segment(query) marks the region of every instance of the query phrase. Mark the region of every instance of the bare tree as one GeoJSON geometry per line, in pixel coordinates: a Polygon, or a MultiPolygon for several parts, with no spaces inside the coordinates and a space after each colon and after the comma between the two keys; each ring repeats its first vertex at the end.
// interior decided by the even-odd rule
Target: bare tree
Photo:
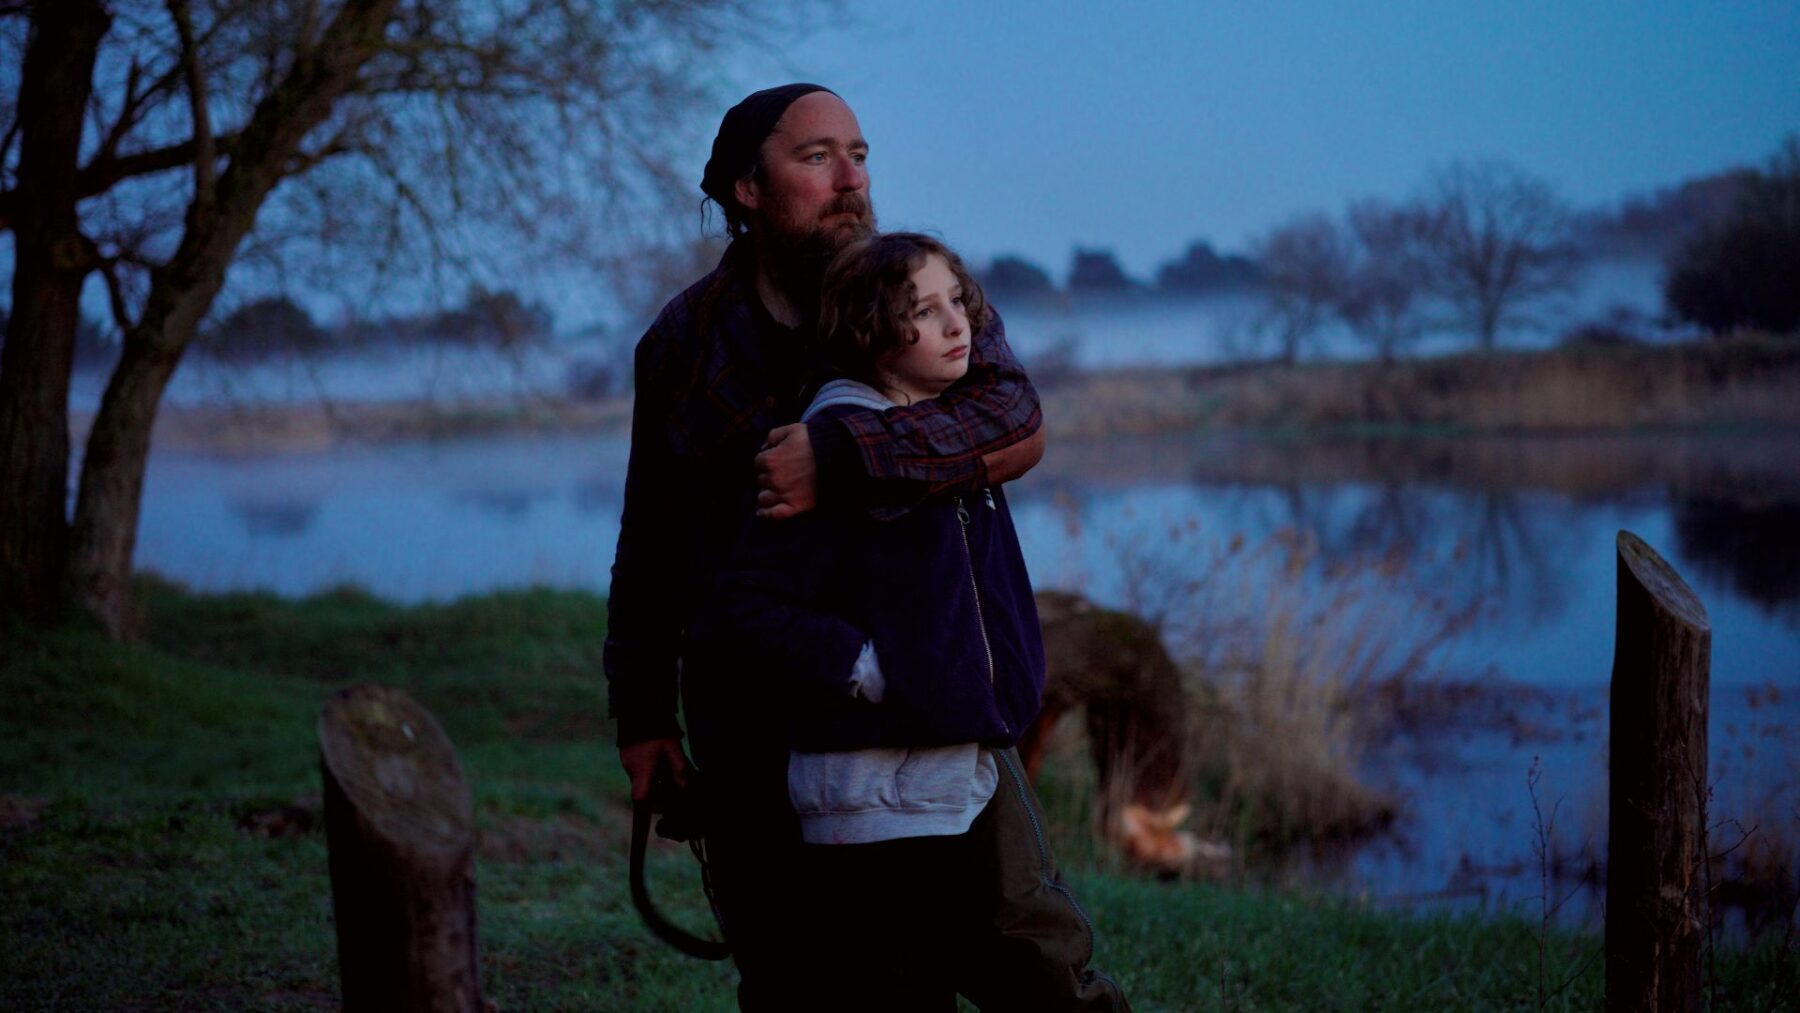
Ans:
{"type": "Polygon", "coordinates": [[[1424,217],[1423,245],[1432,267],[1433,290],[1451,309],[1457,329],[1473,334],[1481,350],[1493,350],[1504,330],[1537,323],[1528,311],[1543,298],[1573,289],[1582,262],[1574,238],[1572,212],[1547,183],[1506,162],[1495,160],[1456,161],[1434,173],[1418,206],[1424,217]]]}
{"type": "Polygon", "coordinates": [[[1323,214],[1307,214],[1276,228],[1256,244],[1254,257],[1262,265],[1267,307],[1260,326],[1275,337],[1280,361],[1291,364],[1297,360],[1301,346],[1332,314],[1345,285],[1351,261],[1349,242],[1342,229],[1323,214]]]}
{"type": "Polygon", "coordinates": [[[1346,215],[1351,254],[1349,266],[1336,297],[1335,310],[1355,334],[1373,347],[1380,362],[1392,362],[1426,331],[1423,303],[1432,286],[1431,266],[1423,241],[1427,221],[1418,208],[1369,199],[1352,204],[1346,215]]]}
{"type": "Polygon", "coordinates": [[[0,6],[0,88],[0,227],[14,232],[15,267],[0,386],[0,612],[44,617],[70,603],[121,635],[132,625],[127,587],[152,424],[163,392],[232,270],[291,272],[341,288],[353,282],[376,296],[394,287],[442,285],[451,271],[467,277],[530,265],[619,264],[644,235],[633,213],[662,204],[678,186],[670,166],[688,138],[680,128],[724,46],[785,28],[744,0],[161,0],[48,0],[0,6]],[[94,274],[104,279],[123,348],[87,438],[71,524],[65,513],[70,455],[68,393],[81,287],[94,274]]]}

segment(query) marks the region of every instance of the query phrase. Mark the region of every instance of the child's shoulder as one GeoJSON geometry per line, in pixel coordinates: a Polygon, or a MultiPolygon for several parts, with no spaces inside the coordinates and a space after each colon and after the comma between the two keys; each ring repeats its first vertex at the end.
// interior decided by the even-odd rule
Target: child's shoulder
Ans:
{"type": "Polygon", "coordinates": [[[841,378],[831,380],[822,385],[803,414],[803,421],[822,415],[832,417],[853,412],[869,410],[881,411],[894,406],[893,402],[869,385],[853,380],[841,378]]]}

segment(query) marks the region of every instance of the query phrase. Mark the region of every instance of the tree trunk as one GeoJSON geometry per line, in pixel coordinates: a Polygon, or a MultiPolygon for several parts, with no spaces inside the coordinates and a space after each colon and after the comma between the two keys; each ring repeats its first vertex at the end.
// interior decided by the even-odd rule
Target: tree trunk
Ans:
{"type": "Polygon", "coordinates": [[[478,1011],[483,1008],[478,979],[472,801],[453,747],[432,715],[400,690],[366,685],[342,691],[329,699],[317,723],[324,783],[325,819],[344,1008],[348,1011],[478,1011]]]}
{"type": "Polygon", "coordinates": [[[84,457],[64,583],[72,603],[96,617],[115,636],[129,636],[136,624],[128,587],[144,478],[156,409],[176,366],[224,283],[226,270],[271,191],[280,181],[308,133],[327,119],[338,100],[354,87],[359,70],[379,48],[397,0],[348,0],[338,11],[317,45],[294,62],[281,82],[258,105],[233,148],[229,166],[215,177],[214,166],[198,166],[181,242],[169,262],[151,272],[150,288],[141,317],[126,338],[124,351],[106,391],[84,457]]]}
{"type": "Polygon", "coordinates": [[[137,619],[128,588],[139,518],[142,489],[156,412],[164,390],[177,365],[185,339],[171,349],[135,333],[128,337],[89,434],[83,461],[66,578],[68,599],[97,620],[116,639],[135,636],[137,619]]]}
{"type": "Polygon", "coordinates": [[[1707,914],[1701,880],[1707,856],[1703,808],[1707,782],[1710,639],[1710,625],[1704,608],[1676,571],[1636,535],[1622,531],[1618,534],[1616,646],[1610,693],[1610,788],[1605,931],[1605,1005],[1608,1010],[1697,1010],[1701,1008],[1701,961],[1707,914]]]}
{"type": "Polygon", "coordinates": [[[32,21],[19,94],[20,158],[13,230],[15,246],[12,309],[0,358],[0,504],[0,614],[19,613],[42,621],[56,610],[68,536],[67,485],[70,451],[68,401],[81,288],[94,263],[92,246],[78,229],[76,177],[82,132],[99,43],[111,20],[97,0],[67,0],[32,5],[32,21]]]}
{"type": "Polygon", "coordinates": [[[1499,306],[1484,306],[1479,314],[1478,323],[1478,341],[1481,351],[1493,351],[1497,346],[1499,311],[1499,306]]]}

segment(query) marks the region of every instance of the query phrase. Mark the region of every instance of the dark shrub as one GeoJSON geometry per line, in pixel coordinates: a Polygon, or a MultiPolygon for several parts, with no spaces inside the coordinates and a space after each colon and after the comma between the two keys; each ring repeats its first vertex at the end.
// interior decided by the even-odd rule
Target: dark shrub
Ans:
{"type": "Polygon", "coordinates": [[[1137,286],[1124,272],[1111,251],[1077,248],[1073,254],[1068,282],[1069,290],[1106,291],[1120,292],[1132,290],[1137,286]]]}
{"type": "Polygon", "coordinates": [[[329,339],[304,308],[285,296],[278,295],[255,299],[240,305],[222,319],[202,330],[196,349],[202,356],[221,361],[243,363],[262,361],[275,356],[314,353],[325,350],[329,339]]]}
{"type": "Polygon", "coordinates": [[[1671,261],[1664,285],[1664,297],[1673,315],[1719,335],[1746,328],[1788,333],[1800,327],[1800,137],[1790,138],[1765,172],[1753,174],[1746,182],[1737,208],[1725,222],[1707,229],[1685,244],[1671,261]]]}
{"type": "Polygon", "coordinates": [[[1157,270],[1157,287],[1168,292],[1199,293],[1234,290],[1255,287],[1263,281],[1262,268],[1254,261],[1241,255],[1220,255],[1205,241],[1197,241],[1189,245],[1182,258],[1163,263],[1157,270]]]}
{"type": "Polygon", "coordinates": [[[1035,263],[1017,255],[1002,255],[994,258],[987,270],[979,274],[978,279],[984,289],[994,294],[1016,298],[1023,297],[1027,298],[1052,294],[1055,289],[1049,274],[1035,263]]]}

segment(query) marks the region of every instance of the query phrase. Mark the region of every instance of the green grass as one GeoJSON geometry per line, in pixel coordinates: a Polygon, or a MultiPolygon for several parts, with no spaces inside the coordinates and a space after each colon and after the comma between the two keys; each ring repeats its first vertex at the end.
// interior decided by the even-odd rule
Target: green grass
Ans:
{"type": "MultiPolygon", "coordinates": [[[[474,791],[483,844],[477,872],[483,987],[502,1009],[733,1010],[732,969],[680,957],[641,928],[624,892],[625,785],[606,731],[600,657],[605,605],[591,595],[542,591],[495,594],[441,606],[399,607],[347,590],[296,602],[263,595],[197,596],[148,580],[141,585],[146,640],[132,647],[109,644],[89,631],[0,628],[0,796],[0,894],[0,1009],[335,1009],[336,961],[324,838],[316,825],[262,837],[254,817],[289,804],[316,813],[319,787],[313,721],[333,689],[365,680],[403,686],[437,715],[456,744],[474,791]]],[[[1355,904],[1123,876],[1090,850],[1072,879],[1099,928],[1098,964],[1125,984],[1139,1010],[1236,1009],[1533,1008],[1538,994],[1538,937],[1526,921],[1406,917],[1355,904]]],[[[1796,957],[1773,942],[1751,952],[1720,952],[1720,1008],[1768,1009],[1800,983],[1796,957]]],[[[1592,1008],[1603,981],[1592,936],[1549,939],[1547,979],[1554,985],[1580,972],[1550,1007],[1592,1008]]],[[[673,846],[653,856],[652,890],[680,922],[709,926],[691,858],[673,846]]],[[[1083,831],[1065,828],[1058,839],[1076,843],[1083,831]]]]}

